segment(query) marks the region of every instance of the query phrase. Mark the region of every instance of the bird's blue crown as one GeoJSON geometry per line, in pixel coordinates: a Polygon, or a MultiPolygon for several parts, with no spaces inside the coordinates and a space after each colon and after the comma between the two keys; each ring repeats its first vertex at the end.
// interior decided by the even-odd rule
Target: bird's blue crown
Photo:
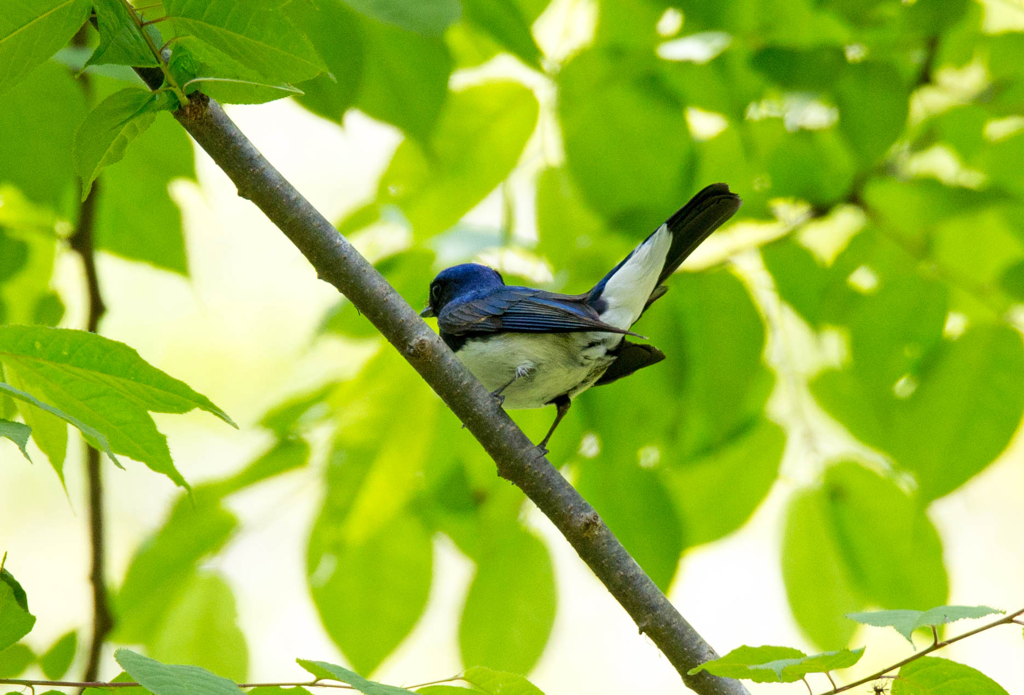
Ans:
{"type": "Polygon", "coordinates": [[[473,263],[467,263],[448,268],[439,273],[431,283],[429,305],[435,316],[451,301],[456,297],[465,295],[476,291],[504,285],[504,281],[500,273],[489,267],[473,263]]]}

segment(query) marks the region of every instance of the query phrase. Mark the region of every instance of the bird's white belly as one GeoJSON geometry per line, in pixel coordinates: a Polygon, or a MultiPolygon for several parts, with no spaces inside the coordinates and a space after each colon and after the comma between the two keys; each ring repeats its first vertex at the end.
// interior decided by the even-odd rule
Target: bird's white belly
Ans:
{"type": "Polygon", "coordinates": [[[488,390],[494,391],[511,382],[503,392],[505,409],[522,409],[543,407],[559,395],[568,394],[572,397],[592,386],[614,360],[606,353],[622,339],[622,335],[606,333],[563,333],[553,334],[503,333],[484,339],[468,340],[456,354],[488,390]],[[521,376],[512,381],[518,369],[521,376]]]}

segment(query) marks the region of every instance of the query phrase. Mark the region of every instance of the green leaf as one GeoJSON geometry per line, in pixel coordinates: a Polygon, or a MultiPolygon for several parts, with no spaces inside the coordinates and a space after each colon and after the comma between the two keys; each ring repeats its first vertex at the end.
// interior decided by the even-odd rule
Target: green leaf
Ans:
{"type": "Polygon", "coordinates": [[[1024,259],[1006,268],[999,279],[999,283],[1002,289],[1015,300],[1024,302],[1024,259]]]}
{"type": "Polygon", "coordinates": [[[25,670],[35,662],[36,656],[29,647],[23,643],[19,643],[11,646],[4,650],[0,651],[0,678],[16,678],[22,674],[25,670]]]}
{"type": "Polygon", "coordinates": [[[875,61],[864,61],[847,66],[842,77],[835,86],[837,100],[840,112],[839,127],[849,140],[856,155],[865,164],[873,163],[883,155],[902,133],[909,113],[909,91],[898,71],[892,64],[875,61]]]}
{"type": "Polygon", "coordinates": [[[259,104],[302,93],[299,89],[288,84],[264,77],[260,72],[240,62],[233,57],[193,36],[182,36],[175,44],[169,67],[187,94],[200,88],[207,94],[222,103],[259,104]]]}
{"type": "Polygon", "coordinates": [[[688,671],[690,676],[705,671],[717,676],[751,680],[755,682],[793,682],[803,679],[807,673],[826,673],[832,670],[847,668],[856,664],[864,653],[864,648],[853,650],[846,649],[808,656],[795,648],[768,646],[756,647],[742,646],[730,652],[722,658],[706,662],[688,671]]]}
{"type": "Polygon", "coordinates": [[[85,22],[91,10],[91,0],[22,0],[16,3],[8,3],[0,19],[0,94],[6,92],[23,79],[35,68],[47,60],[67,43],[85,22]]]}
{"type": "Polygon", "coordinates": [[[367,17],[413,32],[429,36],[441,36],[448,27],[459,20],[462,10],[460,0],[343,0],[348,6],[367,17]]]}
{"type": "Polygon", "coordinates": [[[0,559],[0,581],[7,585],[12,590],[14,599],[17,605],[28,613],[29,609],[27,595],[24,589],[10,571],[3,567],[6,560],[7,554],[5,551],[3,555],[0,559]]]}
{"type": "Polygon", "coordinates": [[[298,82],[312,78],[324,70],[325,66],[308,39],[292,24],[282,10],[282,0],[251,0],[243,4],[228,0],[165,0],[164,7],[181,34],[194,36],[259,74],[270,82],[298,82]]]}
{"type": "Polygon", "coordinates": [[[142,686],[155,695],[191,695],[196,692],[205,695],[237,695],[242,691],[231,681],[215,675],[204,669],[193,666],[167,665],[123,648],[117,650],[114,656],[120,666],[142,686]]]}
{"type": "Polygon", "coordinates": [[[818,491],[803,491],[790,502],[781,550],[783,577],[790,607],[794,617],[805,634],[821,648],[844,649],[853,635],[856,626],[840,619],[843,614],[863,608],[863,604],[857,592],[831,527],[827,502],[818,491]]]}
{"type": "Polygon", "coordinates": [[[831,128],[826,130],[800,131],[786,135],[768,157],[768,174],[770,178],[772,196],[798,198],[818,206],[830,206],[845,198],[852,185],[856,169],[853,154],[837,134],[837,129],[831,128]]]}
{"type": "Polygon", "coordinates": [[[418,520],[408,515],[395,517],[371,536],[360,542],[350,542],[342,532],[343,528],[327,507],[314,526],[309,543],[309,582],[312,598],[327,632],[353,666],[366,673],[372,673],[409,633],[425,609],[429,595],[433,559],[431,537],[418,520]]]}
{"type": "Polygon", "coordinates": [[[249,658],[245,638],[239,626],[234,596],[229,585],[219,574],[212,572],[200,572],[183,588],[177,602],[168,607],[165,621],[152,632],[146,643],[148,653],[158,661],[197,666],[234,681],[243,682],[247,675],[249,658]]]}
{"type": "MultiPolygon", "coordinates": [[[[22,401],[23,405],[17,405],[11,396],[0,388],[0,394],[14,406],[16,413],[20,413],[23,420],[32,429],[32,436],[37,445],[47,457],[63,485],[63,466],[65,458],[68,438],[66,421],[38,407],[29,407],[29,402],[22,401]]],[[[7,370],[5,377],[11,382],[11,386],[24,393],[24,386],[13,371],[7,370]]]]}
{"type": "Polygon", "coordinates": [[[847,62],[841,47],[825,45],[807,48],[782,46],[768,46],[754,53],[750,58],[751,66],[765,77],[779,85],[791,90],[813,92],[825,90],[834,84],[847,67],[847,62]]]}
{"type": "MultiPolygon", "coordinates": [[[[755,682],[793,682],[781,679],[781,674],[769,668],[752,668],[752,666],[760,666],[782,660],[797,661],[807,656],[798,649],[788,647],[768,646],[752,647],[744,645],[733,650],[719,659],[708,661],[688,671],[688,675],[695,675],[704,671],[721,677],[749,679],[755,682]]],[[[791,680],[799,680],[798,677],[791,680]]]]}
{"type": "Polygon", "coordinates": [[[558,74],[558,113],[562,126],[567,167],[591,207],[609,219],[622,222],[641,231],[652,230],[679,206],[688,187],[693,147],[684,114],[684,106],[662,81],[652,58],[640,60],[591,48],[577,55],[558,74]]]}
{"type": "Polygon", "coordinates": [[[514,523],[497,529],[485,539],[483,550],[477,558],[477,570],[464,606],[459,631],[460,649],[463,663],[483,664],[499,670],[526,674],[533,668],[539,659],[549,638],[555,617],[556,597],[553,569],[547,549],[541,541],[514,523]]]}
{"type": "Polygon", "coordinates": [[[311,392],[301,394],[288,399],[269,410],[260,420],[259,425],[272,431],[280,437],[288,437],[314,426],[331,414],[330,405],[326,402],[329,395],[339,387],[338,382],[330,382],[311,392]]]}
{"type": "Polygon", "coordinates": [[[854,462],[844,462],[828,467],[821,495],[826,499],[831,526],[852,580],[867,603],[884,607],[903,607],[924,608],[948,600],[948,582],[939,535],[919,501],[908,495],[892,481],[854,462]]]}
{"type": "Polygon", "coordinates": [[[21,451],[25,458],[31,461],[26,448],[31,431],[31,427],[25,424],[4,419],[0,419],[0,437],[6,438],[15,443],[21,451]]]}
{"type": "Polygon", "coordinates": [[[469,689],[455,686],[441,685],[434,685],[416,689],[415,692],[421,695],[466,695],[469,689]]]}
{"type": "Polygon", "coordinates": [[[91,111],[76,132],[74,148],[75,167],[83,182],[81,200],[85,200],[95,179],[104,168],[121,160],[124,156],[129,144],[152,124],[159,106],[158,96],[146,89],[127,88],[107,98],[91,111]]]}
{"type": "Polygon", "coordinates": [[[497,671],[489,668],[476,666],[467,669],[461,678],[470,683],[479,690],[489,695],[544,695],[542,691],[521,675],[497,671]]]}
{"type": "MultiPolygon", "coordinates": [[[[36,69],[29,77],[0,101],[0,132],[4,133],[4,146],[0,148],[0,181],[13,182],[30,201],[62,212],[74,194],[70,192],[77,182],[72,154],[75,131],[85,117],[86,109],[83,92],[65,67],[55,64],[45,64],[36,69]]],[[[6,189],[3,193],[5,214],[14,195],[6,189]]],[[[15,220],[3,219],[2,224],[9,225],[15,220]]],[[[1,58],[0,65],[6,65],[1,58]]],[[[46,226],[52,229],[52,222],[46,226]]]]}
{"type": "MultiPolygon", "coordinates": [[[[139,686],[131,686],[129,687],[118,687],[117,690],[121,695],[153,695],[147,690],[139,686]]],[[[82,695],[109,695],[111,688],[87,688],[83,690],[82,695]]],[[[118,683],[134,682],[133,678],[122,670],[111,682],[118,683]]]]}
{"type": "Polygon", "coordinates": [[[549,260],[556,273],[555,280],[557,288],[583,288],[593,284],[594,279],[601,277],[633,248],[626,236],[611,233],[601,217],[586,204],[566,168],[546,169],[538,175],[536,198],[536,222],[539,239],[538,252],[549,260]]]}
{"type": "Polygon", "coordinates": [[[405,689],[368,680],[354,672],[339,666],[320,661],[313,661],[301,659],[297,659],[297,663],[320,680],[333,680],[351,685],[357,690],[365,695],[403,695],[412,692],[405,689]]]}
{"type": "Polygon", "coordinates": [[[360,22],[363,48],[361,81],[355,106],[372,117],[393,124],[421,142],[426,142],[437,123],[443,105],[448,95],[448,84],[453,62],[446,45],[442,39],[418,34],[369,20],[360,22]]]}
{"type": "Polygon", "coordinates": [[[0,652],[14,644],[30,632],[36,621],[36,617],[28,612],[24,594],[20,586],[9,572],[4,570],[0,587],[0,652]]]}
{"type": "Polygon", "coordinates": [[[157,430],[148,412],[184,413],[198,407],[233,425],[229,417],[205,397],[142,360],[136,351],[126,345],[83,331],[24,326],[0,326],[0,361],[30,388],[73,417],[103,432],[110,440],[109,449],[141,461],[154,470],[166,474],[181,485],[185,484],[171,461],[165,438],[157,430]]]}
{"type": "MultiPolygon", "coordinates": [[[[142,33],[137,22],[130,13],[135,11],[129,9],[119,0],[95,0],[100,39],[99,44],[85,65],[115,64],[142,67],[156,67],[160,64],[142,33]]],[[[150,26],[144,29],[149,32],[155,46],[159,48],[163,42],[155,27],[150,26]]]]}
{"type": "MultiPolygon", "coordinates": [[[[74,426],[81,431],[84,437],[96,448],[107,453],[115,464],[120,465],[109,444],[106,437],[101,433],[70,415],[57,408],[44,403],[30,394],[5,383],[0,383],[0,391],[20,401],[31,405],[74,426]]],[[[33,438],[40,444],[38,437],[39,431],[47,431],[49,423],[40,428],[38,424],[41,420],[34,414],[26,416],[32,410],[19,406],[20,411],[33,425],[33,438]]],[[[54,459],[50,459],[63,484],[62,464],[63,460],[63,452],[56,452],[59,456],[60,463],[54,463],[54,459]]],[[[47,449],[51,448],[52,441],[46,440],[46,448],[40,447],[49,456],[47,449]]],[[[13,373],[9,364],[6,370],[10,377],[15,377],[17,373],[13,373]]],[[[64,443],[66,446],[66,430],[64,443]]],[[[21,377],[16,377],[20,382],[21,377]]]]}
{"type": "Polygon", "coordinates": [[[979,671],[962,664],[935,657],[923,657],[901,667],[897,677],[893,682],[892,695],[1009,695],[1002,687],[979,671]]]}
{"type": "Polygon", "coordinates": [[[510,174],[537,122],[538,103],[530,90],[516,83],[494,82],[452,94],[426,149],[409,139],[400,145],[380,183],[379,200],[396,203],[406,215],[417,239],[426,239],[452,226],[510,174]]]}
{"type": "Polygon", "coordinates": [[[541,52],[532,35],[530,27],[515,0],[462,0],[466,20],[487,32],[501,45],[520,58],[529,66],[540,69],[541,52]]]}
{"type": "Polygon", "coordinates": [[[878,627],[892,627],[912,643],[911,637],[914,630],[935,627],[965,619],[975,619],[991,615],[1004,613],[1004,611],[984,606],[941,606],[924,611],[900,609],[848,614],[847,617],[857,622],[878,627]]]}
{"type": "Polygon", "coordinates": [[[780,427],[762,418],[757,421],[746,431],[712,451],[680,461],[670,455],[666,465],[661,468],[663,480],[675,504],[682,526],[684,543],[688,548],[717,540],[740,528],[749,519],[776,481],[786,441],[785,433],[780,427]]]}
{"type": "Polygon", "coordinates": [[[176,603],[194,576],[196,567],[203,559],[221,550],[238,524],[234,516],[201,494],[201,487],[192,498],[187,496],[179,500],[161,529],[138,549],[129,567],[124,581],[113,602],[118,619],[112,638],[121,643],[145,644],[150,640],[155,626],[160,625],[170,607],[176,603]]]}
{"type": "Polygon", "coordinates": [[[667,592],[677,571],[684,544],[684,532],[679,515],[664,481],[656,471],[643,469],[638,464],[637,443],[626,438],[627,433],[623,427],[602,429],[602,423],[609,422],[614,411],[609,407],[616,397],[603,392],[601,404],[595,403],[597,393],[588,395],[585,414],[587,426],[602,434],[602,448],[599,457],[581,462],[576,485],[582,495],[590,502],[633,557],[663,592],[667,592]],[[590,415],[596,411],[595,404],[600,407],[600,420],[590,415]]]}
{"type": "Polygon", "coordinates": [[[310,447],[304,440],[296,438],[281,439],[241,471],[226,479],[213,483],[204,484],[201,488],[205,493],[220,497],[231,494],[283,473],[305,466],[308,462],[310,455],[310,447]]]}
{"type": "Polygon", "coordinates": [[[78,639],[76,630],[65,634],[54,643],[47,652],[39,657],[39,664],[46,678],[53,680],[59,680],[63,678],[72,664],[77,649],[78,639]]]}
{"type": "Polygon", "coordinates": [[[187,275],[188,267],[181,211],[169,194],[169,187],[174,180],[181,178],[195,180],[194,150],[188,134],[168,115],[159,115],[151,127],[134,142],[125,155],[122,165],[106,169],[102,175],[96,210],[94,235],[96,247],[130,260],[146,262],[156,267],[187,275]]]}
{"type": "Polygon", "coordinates": [[[780,297],[790,305],[802,318],[815,327],[820,327],[825,320],[830,306],[834,304],[834,294],[847,292],[846,279],[836,272],[832,272],[808,249],[790,237],[762,247],[761,254],[767,268],[771,274],[780,297]]]}
{"type": "MultiPolygon", "coordinates": [[[[930,352],[915,378],[916,388],[906,398],[900,398],[891,390],[894,380],[883,386],[869,383],[868,377],[845,371],[824,373],[812,383],[812,392],[825,409],[832,413],[859,438],[890,453],[900,466],[915,473],[923,500],[928,501],[950,493],[994,461],[1008,444],[1024,413],[1024,394],[1017,387],[1024,378],[1024,349],[1019,334],[1004,325],[981,325],[971,328],[956,341],[942,341],[930,352]],[[854,402],[861,413],[854,412],[854,402]],[[875,402],[874,408],[864,406],[875,402]]],[[[867,361],[863,368],[869,376],[879,366],[867,361]]],[[[876,330],[891,317],[879,316],[875,323],[876,330]]],[[[884,331],[877,339],[885,340],[884,331]]],[[[855,347],[854,364],[858,358],[855,347]]]]}
{"type": "Polygon", "coordinates": [[[292,19],[306,35],[323,59],[329,72],[297,86],[305,93],[295,98],[299,103],[317,115],[341,123],[345,112],[355,104],[362,81],[364,50],[364,33],[362,27],[363,21],[340,0],[304,0],[290,5],[292,19]]]}

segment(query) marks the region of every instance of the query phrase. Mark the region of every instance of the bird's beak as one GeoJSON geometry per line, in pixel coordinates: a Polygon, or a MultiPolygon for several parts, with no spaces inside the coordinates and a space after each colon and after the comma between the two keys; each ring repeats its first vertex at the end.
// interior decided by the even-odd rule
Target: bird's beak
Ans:
{"type": "Polygon", "coordinates": [[[428,306],[422,310],[419,314],[422,318],[429,318],[436,317],[431,307],[428,306]]]}

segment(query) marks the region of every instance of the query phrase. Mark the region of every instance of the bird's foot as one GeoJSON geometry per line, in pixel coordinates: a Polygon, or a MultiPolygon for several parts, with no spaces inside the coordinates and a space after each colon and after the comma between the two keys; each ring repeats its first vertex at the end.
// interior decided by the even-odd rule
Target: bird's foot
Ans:
{"type": "Polygon", "coordinates": [[[505,401],[505,397],[502,393],[505,387],[492,391],[490,395],[495,398],[498,402],[499,407],[503,405],[505,401]]]}
{"type": "Polygon", "coordinates": [[[541,458],[546,457],[550,450],[545,446],[546,442],[536,445],[535,450],[538,457],[541,458]]]}

